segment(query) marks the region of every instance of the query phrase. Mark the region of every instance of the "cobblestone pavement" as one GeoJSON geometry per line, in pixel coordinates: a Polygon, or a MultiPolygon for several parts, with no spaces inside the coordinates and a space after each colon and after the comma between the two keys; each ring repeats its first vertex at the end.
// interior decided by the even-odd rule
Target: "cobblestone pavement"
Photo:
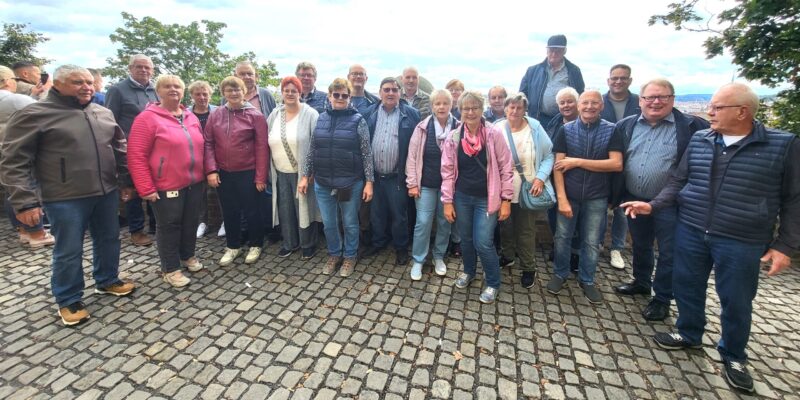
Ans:
{"type": "MultiPolygon", "coordinates": [[[[719,337],[719,318],[711,313],[703,350],[668,352],[659,349],[650,338],[654,332],[671,328],[675,320],[671,316],[665,324],[644,322],[639,314],[647,299],[615,296],[612,286],[627,278],[627,273],[610,268],[602,256],[597,279],[605,300],[602,305],[590,306],[573,279],[559,297],[547,294],[543,288],[551,274],[539,252],[537,285],[529,290],[518,285],[520,271],[504,269],[503,288],[495,305],[479,303],[480,279],[463,291],[453,287],[458,262],[451,260],[447,277],[436,277],[427,265],[422,282],[412,282],[388,252],[360,263],[350,279],[320,274],[324,256],[320,253],[310,262],[301,262],[298,253],[284,259],[276,257],[278,247],[271,244],[258,264],[219,268],[212,264],[224,243],[212,234],[198,242],[199,255],[209,268],[190,275],[193,283],[179,291],[160,281],[155,247],[133,248],[123,232],[122,275],[137,282],[138,290],[128,299],[94,294],[88,269],[86,302],[92,319],[75,329],[61,326],[50,292],[49,249],[31,250],[19,247],[10,229],[3,228],[0,249],[0,399],[58,398],[295,399],[421,399],[425,398],[482,399],[550,398],[607,399],[739,398],[721,378],[719,358],[713,344],[719,337]]],[[[800,271],[796,268],[781,276],[769,279],[762,273],[749,351],[758,396],[800,400],[800,271]]],[[[709,312],[719,312],[718,300],[710,288],[709,312]]]]}

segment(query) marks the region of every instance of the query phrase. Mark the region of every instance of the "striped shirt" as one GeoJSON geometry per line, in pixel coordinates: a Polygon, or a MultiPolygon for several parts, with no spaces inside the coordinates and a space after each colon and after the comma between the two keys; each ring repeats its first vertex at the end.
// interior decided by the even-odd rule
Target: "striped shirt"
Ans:
{"type": "Polygon", "coordinates": [[[632,131],[629,145],[626,151],[626,159],[624,167],[625,180],[627,189],[630,194],[639,198],[648,199],[654,198],[668,183],[673,170],[677,167],[678,160],[677,153],[677,134],[674,116],[671,112],[667,117],[652,126],[640,115],[632,131]]]}
{"type": "Polygon", "coordinates": [[[397,167],[399,154],[399,145],[398,136],[400,115],[399,106],[388,112],[381,105],[378,110],[376,126],[372,143],[372,149],[375,168],[375,172],[379,174],[388,174],[398,172],[397,167]]]}

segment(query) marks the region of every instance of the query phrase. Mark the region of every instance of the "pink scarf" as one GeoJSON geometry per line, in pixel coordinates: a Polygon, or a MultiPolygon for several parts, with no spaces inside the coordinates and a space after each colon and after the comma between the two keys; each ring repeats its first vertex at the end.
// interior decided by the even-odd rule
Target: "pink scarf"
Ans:
{"type": "Polygon", "coordinates": [[[485,127],[483,123],[481,123],[478,130],[475,135],[471,135],[465,123],[462,126],[462,137],[461,142],[462,148],[465,154],[471,157],[476,156],[482,149],[486,139],[485,127]]]}

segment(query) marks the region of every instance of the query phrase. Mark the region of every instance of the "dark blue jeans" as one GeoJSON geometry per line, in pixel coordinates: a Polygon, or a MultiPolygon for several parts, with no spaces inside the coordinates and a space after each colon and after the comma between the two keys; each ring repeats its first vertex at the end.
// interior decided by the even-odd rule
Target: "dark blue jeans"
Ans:
{"type": "Polygon", "coordinates": [[[594,285],[594,280],[599,252],[599,239],[608,201],[604,198],[590,200],[580,201],[569,200],[573,214],[573,218],[567,218],[559,213],[557,217],[557,228],[555,238],[555,264],[554,273],[562,279],[568,279],[570,272],[570,249],[576,229],[578,231],[582,241],[581,246],[578,278],[581,283],[594,285]]]}
{"type": "MultiPolygon", "coordinates": [[[[612,241],[610,250],[624,250],[627,234],[629,229],[628,220],[624,213],[624,209],[619,207],[615,207],[612,214],[611,237],[612,241]]],[[[606,220],[603,224],[600,236],[600,245],[604,244],[607,228],[607,214],[606,216],[606,220]]]]}
{"type": "Polygon", "coordinates": [[[82,262],[84,235],[88,227],[92,239],[93,267],[92,272],[96,287],[103,288],[118,282],[119,257],[120,253],[119,226],[117,214],[119,192],[115,190],[105,195],[69,200],[43,203],[51,222],[51,231],[55,238],[55,244],[53,250],[51,286],[53,294],[59,307],[65,307],[82,299],[85,284],[83,274],[82,262]]]}
{"type": "Polygon", "coordinates": [[[359,237],[359,222],[358,215],[364,186],[364,182],[360,181],[352,185],[350,198],[346,200],[340,200],[332,193],[332,188],[319,185],[315,180],[314,189],[324,226],[324,232],[327,243],[328,253],[331,256],[350,258],[354,258],[358,255],[359,237]],[[341,229],[344,233],[344,241],[340,232],[339,221],[342,225],[341,229]]]}
{"type": "Polygon", "coordinates": [[[749,339],[752,316],[752,302],[757,292],[760,264],[760,258],[768,248],[767,244],[756,244],[709,234],[678,221],[675,236],[675,264],[673,272],[673,290],[678,310],[677,328],[684,339],[693,344],[701,343],[706,321],[705,308],[707,284],[712,268],[715,272],[715,283],[721,306],[721,338],[718,344],[719,355],[725,360],[743,362],[747,359],[745,348],[749,339]]]}
{"type": "Polygon", "coordinates": [[[384,179],[376,173],[373,185],[373,199],[370,206],[370,221],[373,235],[372,244],[376,247],[386,247],[391,241],[396,251],[407,251],[409,239],[407,216],[408,197],[405,185],[400,185],[396,173],[384,179]]]}
{"type": "MultiPolygon", "coordinates": [[[[145,225],[145,218],[142,203],[142,199],[137,196],[136,198],[130,200],[125,203],[126,211],[126,218],[128,225],[128,229],[130,233],[138,232],[143,230],[145,225]]],[[[156,220],[151,206],[149,202],[146,202],[146,208],[150,223],[149,231],[154,232],[156,231],[156,220]]]]}
{"type": "Polygon", "coordinates": [[[220,170],[219,175],[221,182],[217,189],[220,202],[222,209],[223,219],[226,231],[226,242],[228,248],[237,249],[241,247],[241,230],[242,216],[243,214],[247,225],[247,239],[250,247],[263,247],[264,226],[259,205],[259,196],[264,195],[258,192],[255,186],[255,170],[229,172],[220,170]]]}
{"type": "Polygon", "coordinates": [[[488,202],[486,197],[480,198],[456,192],[454,198],[454,203],[456,214],[456,221],[461,237],[462,260],[465,274],[475,277],[477,268],[477,260],[479,256],[483,268],[486,286],[499,289],[501,282],[499,260],[494,243],[494,231],[497,224],[498,213],[488,214],[488,202]]]}
{"type": "Polygon", "coordinates": [[[655,292],[655,300],[668,304],[673,298],[673,271],[675,228],[677,220],[677,210],[674,206],[653,212],[650,216],[639,215],[634,219],[629,219],[628,224],[631,233],[633,256],[632,266],[635,283],[649,288],[652,287],[655,292]],[[659,252],[658,263],[655,265],[654,240],[658,243],[659,252]],[[655,267],[655,279],[651,278],[655,267]]]}

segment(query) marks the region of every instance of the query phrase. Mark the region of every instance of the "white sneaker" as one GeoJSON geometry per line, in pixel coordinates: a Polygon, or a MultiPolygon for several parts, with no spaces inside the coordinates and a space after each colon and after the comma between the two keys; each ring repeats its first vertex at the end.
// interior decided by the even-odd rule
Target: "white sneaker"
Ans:
{"type": "Polygon", "coordinates": [[[191,272],[195,272],[199,271],[203,269],[203,266],[196,257],[192,257],[187,260],[183,261],[181,261],[181,265],[191,272]]]}
{"type": "Polygon", "coordinates": [[[611,250],[610,253],[610,265],[615,268],[618,269],[624,269],[625,267],[625,262],[619,250],[611,250]]]}
{"type": "Polygon", "coordinates": [[[255,247],[250,247],[245,259],[245,264],[250,264],[254,263],[258,260],[260,256],[262,251],[262,247],[257,247],[253,246],[255,247]]]}
{"type": "Polygon", "coordinates": [[[182,274],[181,270],[177,270],[172,272],[163,274],[163,278],[164,282],[165,282],[176,288],[183,287],[190,283],[190,279],[182,274]]]}
{"type": "Polygon", "coordinates": [[[410,273],[411,279],[415,281],[421,280],[422,276],[422,263],[414,262],[410,273]]]}
{"type": "Polygon", "coordinates": [[[435,266],[434,270],[437,275],[442,276],[446,275],[447,271],[447,267],[446,263],[442,260],[440,259],[436,259],[438,260],[434,260],[434,266],[435,266]]]}
{"type": "Polygon", "coordinates": [[[225,227],[224,224],[222,224],[219,229],[217,233],[217,236],[220,237],[225,237],[226,235],[225,227]]]}
{"type": "Polygon", "coordinates": [[[206,234],[208,228],[206,223],[201,222],[198,226],[196,236],[198,238],[200,238],[206,234]]]}
{"type": "Polygon", "coordinates": [[[230,265],[240,253],[242,249],[236,249],[226,248],[224,253],[222,257],[219,262],[219,265],[224,267],[230,265]]]}

